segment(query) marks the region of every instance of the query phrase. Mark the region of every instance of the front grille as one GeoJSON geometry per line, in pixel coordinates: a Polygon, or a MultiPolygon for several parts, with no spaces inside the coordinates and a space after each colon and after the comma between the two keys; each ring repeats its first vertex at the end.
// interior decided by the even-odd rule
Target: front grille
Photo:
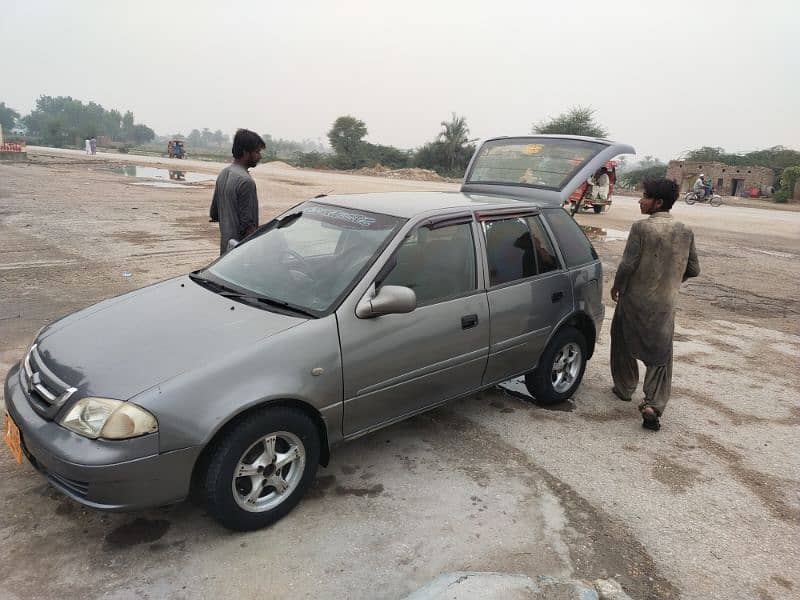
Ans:
{"type": "Polygon", "coordinates": [[[58,410],[76,390],[60,379],[48,369],[38,351],[37,344],[34,344],[26,355],[20,373],[21,384],[28,394],[31,405],[39,414],[52,419],[58,410]]]}

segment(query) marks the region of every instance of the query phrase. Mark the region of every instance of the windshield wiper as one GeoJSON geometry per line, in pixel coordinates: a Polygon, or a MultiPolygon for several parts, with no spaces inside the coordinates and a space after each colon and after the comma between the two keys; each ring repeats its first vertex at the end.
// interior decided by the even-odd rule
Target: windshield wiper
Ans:
{"type": "Polygon", "coordinates": [[[293,312],[314,318],[319,318],[316,314],[287,302],[251,293],[239,292],[198,273],[192,273],[188,276],[193,280],[210,289],[222,297],[244,301],[251,304],[256,303],[265,304],[278,307],[288,311],[293,312]]]}
{"type": "Polygon", "coordinates": [[[263,296],[248,296],[260,303],[276,306],[290,311],[314,318],[318,317],[316,314],[287,302],[263,296]]]}

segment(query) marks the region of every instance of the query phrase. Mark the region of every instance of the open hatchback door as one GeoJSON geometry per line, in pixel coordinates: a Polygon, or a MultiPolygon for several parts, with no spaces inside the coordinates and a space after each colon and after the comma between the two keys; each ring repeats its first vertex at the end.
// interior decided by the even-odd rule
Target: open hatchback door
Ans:
{"type": "Polygon", "coordinates": [[[484,142],[476,152],[469,164],[461,191],[465,193],[497,194],[535,200],[553,206],[562,206],[568,199],[571,193],[609,160],[621,154],[636,154],[633,146],[590,137],[559,135],[538,135],[533,136],[492,138],[484,142]]]}

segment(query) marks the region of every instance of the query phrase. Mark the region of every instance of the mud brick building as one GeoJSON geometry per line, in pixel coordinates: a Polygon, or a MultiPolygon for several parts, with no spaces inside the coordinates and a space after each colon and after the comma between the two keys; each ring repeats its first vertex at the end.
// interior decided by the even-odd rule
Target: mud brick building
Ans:
{"type": "Polygon", "coordinates": [[[748,166],[734,166],[716,162],[694,162],[674,160],[669,162],[667,172],[667,177],[673,179],[679,183],[681,192],[685,192],[691,188],[700,173],[704,173],[710,179],[716,193],[729,196],[747,196],[752,188],[757,188],[763,193],[766,188],[775,185],[775,175],[772,169],[764,167],[748,166]]]}

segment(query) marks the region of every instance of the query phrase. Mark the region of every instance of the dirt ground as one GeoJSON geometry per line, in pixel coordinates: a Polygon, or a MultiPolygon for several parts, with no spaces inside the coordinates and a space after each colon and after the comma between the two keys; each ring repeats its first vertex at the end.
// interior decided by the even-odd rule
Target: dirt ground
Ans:
{"type": "MultiPolygon", "coordinates": [[[[703,274],[684,286],[677,316],[673,394],[659,434],[641,430],[635,406],[613,399],[608,364],[611,303],[607,293],[631,223],[639,217],[635,198],[617,197],[610,213],[579,215],[605,265],[607,319],[597,350],[575,399],[548,410],[497,389],[484,392],[337,448],[306,499],[289,516],[267,530],[239,535],[221,529],[199,508],[188,503],[131,514],[106,514],[86,509],[55,492],[28,465],[18,466],[3,446],[0,455],[0,598],[103,598],[401,598],[442,572],[462,570],[494,571],[581,578],[615,577],[633,598],[800,598],[800,435],[800,386],[797,379],[800,354],[800,213],[734,206],[676,206],[673,213],[694,228],[703,274]]],[[[119,162],[184,169],[214,175],[222,164],[115,155],[88,157],[78,152],[30,148],[28,163],[0,164],[0,376],[19,359],[36,331],[51,320],[99,300],[204,266],[218,253],[218,229],[206,218],[214,182],[196,183],[179,188],[138,186],[136,179],[110,171],[119,162]]],[[[298,170],[278,163],[255,168],[263,220],[321,192],[455,190],[457,185],[298,170]]]]}

